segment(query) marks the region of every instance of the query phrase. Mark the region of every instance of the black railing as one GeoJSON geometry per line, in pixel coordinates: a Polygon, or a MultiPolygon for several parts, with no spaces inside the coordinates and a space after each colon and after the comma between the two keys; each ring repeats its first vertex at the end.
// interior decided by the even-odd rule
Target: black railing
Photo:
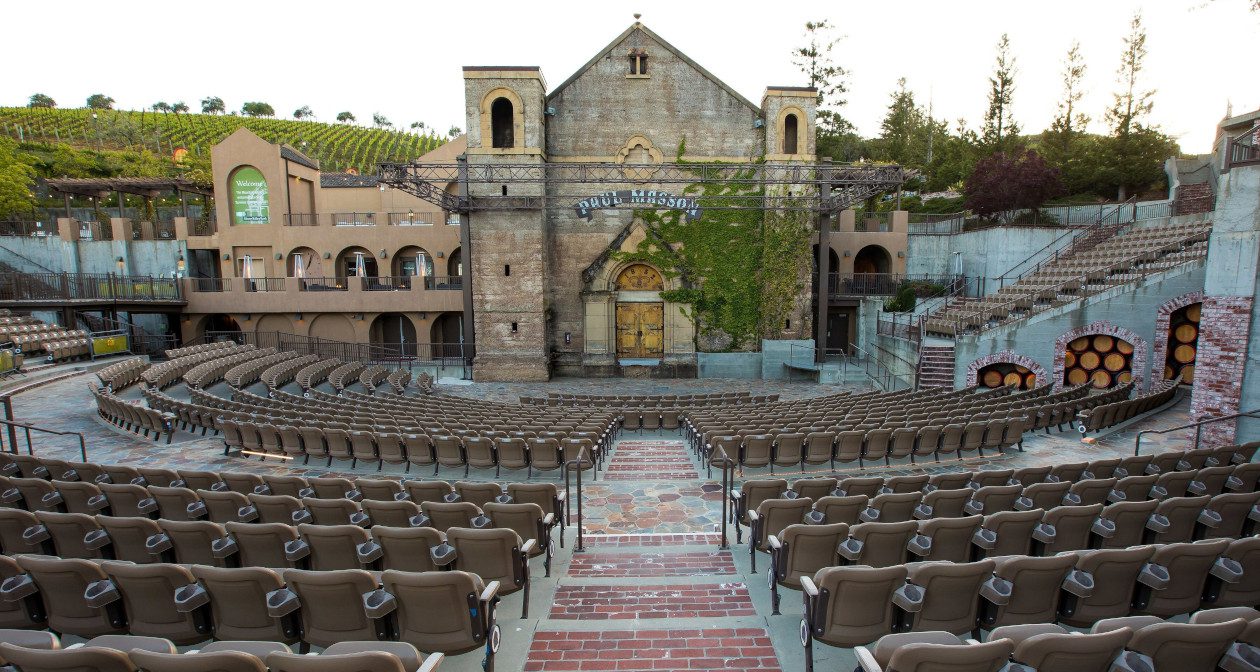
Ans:
{"type": "Polygon", "coordinates": [[[1140,455],[1142,437],[1147,434],[1162,434],[1194,428],[1195,432],[1194,441],[1189,449],[1197,449],[1200,444],[1202,427],[1206,425],[1224,421],[1235,420],[1245,417],[1252,418],[1260,418],[1260,409],[1255,409],[1250,411],[1212,418],[1164,429],[1142,430],[1135,436],[1134,455],[1140,455]]]}
{"type": "Polygon", "coordinates": [[[424,279],[424,285],[426,290],[458,290],[462,289],[462,276],[426,276],[424,279]]]}
{"type": "Polygon", "coordinates": [[[265,277],[263,278],[243,278],[246,293],[247,292],[283,292],[285,289],[285,282],[286,278],[280,277],[265,277]]]}
{"type": "Polygon", "coordinates": [[[391,212],[388,216],[389,225],[394,226],[432,226],[435,220],[433,212],[408,212],[404,213],[396,212],[391,212]]]}
{"type": "Polygon", "coordinates": [[[58,228],[56,222],[34,221],[0,221],[0,236],[11,237],[49,237],[58,235],[58,228]]]}
{"type": "Polygon", "coordinates": [[[190,288],[192,292],[200,293],[211,292],[224,292],[231,291],[232,287],[231,278],[209,277],[193,277],[189,279],[190,288]]]}
{"type": "Polygon", "coordinates": [[[851,296],[890,296],[896,294],[905,283],[911,282],[948,287],[959,279],[954,276],[943,276],[916,274],[860,273],[830,273],[829,278],[829,291],[830,295],[851,296]]]}
{"type": "Polygon", "coordinates": [[[291,213],[284,216],[284,226],[319,226],[319,215],[315,213],[291,213]]]}
{"type": "Polygon", "coordinates": [[[301,291],[346,291],[348,287],[347,277],[304,277],[299,279],[300,283],[299,287],[301,291]]]}
{"type": "Polygon", "coordinates": [[[182,299],[179,284],[174,278],[161,278],[149,276],[128,276],[108,274],[44,273],[0,273],[0,300],[15,301],[49,301],[72,300],[101,301],[178,301],[182,299]]]}
{"type": "Polygon", "coordinates": [[[411,289],[413,281],[417,279],[415,276],[381,276],[377,277],[361,277],[362,287],[363,291],[405,291],[411,289]]]}
{"type": "Polygon", "coordinates": [[[332,220],[334,226],[375,226],[376,222],[375,213],[369,212],[351,212],[347,213],[333,213],[332,220]]]}
{"type": "Polygon", "coordinates": [[[215,331],[204,334],[204,342],[229,340],[242,345],[253,345],[259,348],[270,348],[302,354],[314,354],[324,358],[334,358],[371,364],[386,364],[410,367],[415,365],[434,364],[441,366],[459,367],[466,378],[470,365],[465,355],[464,345],[460,343],[354,343],[281,332],[259,332],[215,331]]]}

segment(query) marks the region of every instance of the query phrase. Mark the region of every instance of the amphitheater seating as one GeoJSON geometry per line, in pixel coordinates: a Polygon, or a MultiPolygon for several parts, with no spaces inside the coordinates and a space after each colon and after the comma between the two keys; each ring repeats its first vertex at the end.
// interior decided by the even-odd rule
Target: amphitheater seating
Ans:
{"type": "Polygon", "coordinates": [[[164,352],[167,359],[172,360],[218,350],[240,347],[231,341],[217,341],[209,343],[201,344],[181,348],[169,349],[164,352]]]}
{"type": "Polygon", "coordinates": [[[1084,435],[1122,423],[1138,415],[1160,407],[1170,402],[1174,397],[1178,388],[1179,380],[1159,381],[1150,392],[1131,399],[1101,404],[1089,409],[1078,412],[1078,430],[1084,435]]]}
{"type": "Polygon", "coordinates": [[[106,389],[110,391],[120,391],[140,381],[141,377],[147,366],[143,357],[131,357],[112,364],[97,371],[96,375],[106,389]]]}
{"type": "Polygon", "coordinates": [[[258,378],[269,390],[275,390],[293,381],[300,371],[308,366],[322,360],[316,355],[305,355],[290,358],[276,362],[262,371],[258,378]]]}
{"type": "Polygon", "coordinates": [[[400,368],[392,371],[387,376],[386,381],[396,394],[403,394],[412,381],[412,375],[410,371],[405,369],[400,368]]]}
{"type": "Polygon", "coordinates": [[[925,330],[930,333],[953,336],[998,325],[1164,270],[1205,257],[1212,224],[1202,223],[1170,224],[1144,228],[1134,227],[1086,249],[1072,249],[1044,263],[1015,282],[986,297],[953,303],[930,315],[925,321],[925,330]]]}
{"type": "Polygon", "coordinates": [[[168,350],[169,353],[195,349],[197,350],[151,366],[141,374],[142,381],[145,385],[158,389],[164,389],[181,380],[184,376],[197,366],[246,353],[255,350],[253,345],[239,346],[229,342],[221,342],[177,350],[168,350]]]}
{"type": "Polygon", "coordinates": [[[175,430],[176,417],[172,414],[120,399],[107,389],[90,384],[88,385],[95,399],[99,415],[112,424],[158,441],[165,433],[166,443],[170,443],[175,430]]]}
{"type": "Polygon", "coordinates": [[[300,369],[295,376],[295,382],[305,391],[325,381],[331,371],[341,364],[341,360],[333,358],[314,361],[300,369]]]}
{"type": "Polygon", "coordinates": [[[201,389],[223,380],[226,374],[240,365],[252,362],[256,360],[264,360],[273,355],[277,354],[275,348],[256,349],[253,348],[232,354],[216,356],[200,363],[183,373],[183,380],[190,389],[201,389]]]}

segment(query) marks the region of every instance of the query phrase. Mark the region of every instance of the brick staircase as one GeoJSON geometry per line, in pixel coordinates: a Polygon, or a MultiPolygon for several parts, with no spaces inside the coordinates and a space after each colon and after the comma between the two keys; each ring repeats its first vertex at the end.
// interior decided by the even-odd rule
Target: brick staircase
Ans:
{"type": "Polygon", "coordinates": [[[921,345],[918,366],[918,379],[920,388],[944,387],[953,389],[954,383],[955,355],[955,345],[921,345]]]}
{"type": "Polygon", "coordinates": [[[1214,207],[1214,196],[1211,185],[1207,183],[1198,183],[1196,184],[1185,184],[1177,187],[1176,193],[1173,205],[1173,213],[1177,215],[1196,214],[1210,212],[1214,207]]]}

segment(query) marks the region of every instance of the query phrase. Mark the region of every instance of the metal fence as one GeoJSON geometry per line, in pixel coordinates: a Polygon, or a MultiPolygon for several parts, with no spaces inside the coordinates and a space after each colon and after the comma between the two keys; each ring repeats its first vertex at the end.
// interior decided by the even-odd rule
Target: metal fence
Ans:
{"type": "Polygon", "coordinates": [[[912,282],[939,285],[943,288],[949,287],[959,279],[954,276],[942,276],[921,274],[850,273],[830,273],[829,278],[828,294],[843,296],[894,296],[905,283],[912,282]]]}
{"type": "Polygon", "coordinates": [[[1131,199],[1124,204],[1110,203],[1090,205],[1053,206],[1034,209],[1020,209],[1007,211],[984,217],[965,212],[949,213],[909,213],[909,233],[915,235],[949,235],[999,226],[1089,226],[1104,217],[1109,216],[1120,206],[1129,206],[1119,214],[1121,221],[1127,222],[1166,217],[1173,215],[1171,201],[1156,201],[1144,203],[1136,203],[1131,199]]]}
{"type": "Polygon", "coordinates": [[[182,299],[179,284],[174,278],[160,278],[149,276],[125,276],[110,274],[42,273],[0,273],[0,300],[17,301],[102,300],[135,301],[177,301],[182,299]]]}
{"type": "Polygon", "coordinates": [[[1227,170],[1237,166],[1250,165],[1260,163],[1260,145],[1258,141],[1257,134],[1254,130],[1230,141],[1228,145],[1228,151],[1227,170]]]}
{"type": "Polygon", "coordinates": [[[441,368],[458,368],[462,377],[467,377],[471,368],[462,343],[354,343],[280,332],[209,331],[203,338],[204,342],[231,341],[244,345],[253,345],[259,348],[269,348],[302,354],[315,354],[322,358],[335,358],[367,364],[379,364],[410,368],[425,365],[435,365],[441,368]]]}

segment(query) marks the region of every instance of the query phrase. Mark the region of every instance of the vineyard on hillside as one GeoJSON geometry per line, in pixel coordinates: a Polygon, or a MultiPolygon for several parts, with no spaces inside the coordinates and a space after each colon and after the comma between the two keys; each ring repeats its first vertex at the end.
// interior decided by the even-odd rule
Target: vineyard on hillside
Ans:
{"type": "Polygon", "coordinates": [[[318,122],[242,116],[107,110],[0,107],[0,135],[24,142],[59,143],[98,149],[146,150],[170,157],[181,147],[194,156],[208,158],[211,147],[241,127],[247,128],[267,141],[287,144],[320,161],[323,171],[344,171],[353,169],[366,174],[374,173],[378,162],[413,160],[444,143],[445,139],[432,135],[423,135],[397,130],[318,122]]]}

